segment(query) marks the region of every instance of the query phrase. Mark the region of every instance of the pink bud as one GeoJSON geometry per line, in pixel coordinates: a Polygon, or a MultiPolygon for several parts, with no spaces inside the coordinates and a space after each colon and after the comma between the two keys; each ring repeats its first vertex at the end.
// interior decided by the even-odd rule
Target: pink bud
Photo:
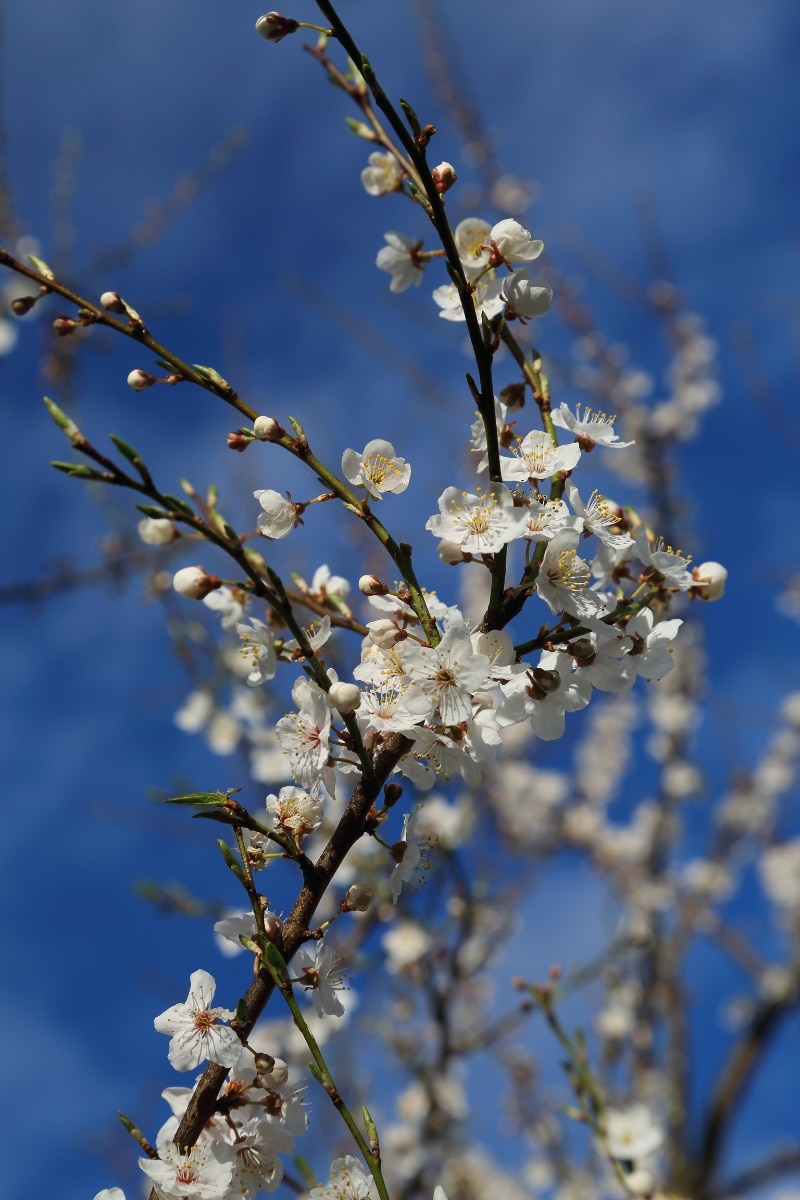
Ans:
{"type": "Polygon", "coordinates": [[[442,194],[447,191],[454,185],[457,180],[457,175],[452,165],[448,162],[443,162],[436,166],[431,172],[435,187],[438,192],[442,194]]]}
{"type": "Polygon", "coordinates": [[[227,434],[227,445],[229,449],[238,452],[244,452],[253,439],[248,435],[248,431],[244,430],[237,430],[227,434]]]}

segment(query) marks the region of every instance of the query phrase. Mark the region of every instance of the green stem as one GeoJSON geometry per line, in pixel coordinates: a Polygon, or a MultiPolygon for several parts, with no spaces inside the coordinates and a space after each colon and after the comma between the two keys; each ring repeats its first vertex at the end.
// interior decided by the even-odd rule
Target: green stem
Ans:
{"type": "Polygon", "coordinates": [[[304,1039],[312,1056],[317,1070],[313,1072],[328,1095],[350,1131],[375,1182],[380,1200],[390,1200],[382,1174],[380,1160],[372,1151],[336,1085],[319,1046],[304,1018],[295,998],[285,963],[277,964],[274,960],[279,956],[278,951],[274,949],[265,955],[265,964],[290,1009],[294,1023],[304,1039]]]}

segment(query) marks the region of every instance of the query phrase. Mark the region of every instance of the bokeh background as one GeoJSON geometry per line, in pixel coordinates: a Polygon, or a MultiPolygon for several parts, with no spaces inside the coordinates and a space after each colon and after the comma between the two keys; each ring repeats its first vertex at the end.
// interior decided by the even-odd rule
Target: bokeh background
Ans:
{"type": "MultiPolygon", "coordinates": [[[[0,363],[4,496],[2,583],[3,945],[5,1196],[81,1198],[131,1177],[132,1151],[114,1121],[119,1107],[154,1131],[163,1116],[157,1094],[172,1081],[151,1017],[186,994],[188,972],[202,965],[235,987],[240,975],[218,956],[207,923],[167,920],[135,895],[137,880],[172,880],[227,904],[236,898],[209,834],[148,800],[149,789],[233,787],[243,772],[172,725],[191,684],[166,632],[165,606],[145,591],[139,574],[90,588],[10,588],[86,570],[103,561],[109,531],[126,537],[135,515],[128,497],[107,497],[53,472],[48,462],[70,454],[40,403],[45,390],[59,398],[98,446],[113,431],[139,448],[168,492],[185,476],[200,488],[215,480],[233,517],[252,523],[252,489],[271,486],[308,499],[313,487],[263,446],[232,456],[225,443],[237,414],[189,387],[130,391],[126,374],[153,363],[132,344],[95,331],[71,362],[53,360],[46,326],[67,308],[52,300],[18,326],[18,340],[0,363]]],[[[370,148],[344,128],[349,108],[295,38],[270,46],[252,30],[261,9],[250,3],[6,0],[0,58],[5,186],[4,245],[35,237],[42,256],[87,295],[118,289],[164,342],[191,361],[214,366],[260,411],[301,418],[315,447],[337,465],[343,448],[386,436],[414,466],[413,488],[385,516],[443,581],[424,522],[456,470],[464,482],[469,403],[462,328],[439,320],[429,294],[443,279],[431,271],[418,292],[393,297],[373,261],[388,228],[425,237],[424,217],[398,198],[370,199],[358,180],[370,148]]],[[[491,0],[438,0],[434,10],[453,81],[484,122],[499,172],[533,184],[524,220],[590,307],[603,333],[662,387],[669,349],[640,296],[654,277],[669,278],[718,344],[721,400],[678,456],[682,549],[729,565],[726,600],[704,611],[711,681],[696,751],[715,791],[764,747],[783,693],[798,687],[798,628],[775,604],[798,565],[797,254],[800,12],[793,0],[603,0],[491,0]]],[[[342,0],[341,9],[391,96],[403,95],[439,130],[432,153],[457,165],[462,193],[451,200],[454,218],[471,214],[470,195],[496,220],[452,118],[427,4],[342,0]]],[[[534,941],[535,969],[559,958],[575,963],[592,948],[596,925],[590,882],[569,861],[549,869],[548,920],[534,941]]],[[[737,1154],[778,1124],[790,1130],[797,1046],[795,1026],[758,1094],[737,1154]]],[[[359,575],[360,542],[314,511],[292,545],[294,568],[308,574],[323,560],[338,574],[359,575]]],[[[553,314],[535,330],[543,354],[568,362],[575,335],[553,314]]],[[[719,964],[697,963],[700,993],[719,964]]],[[[311,1],[290,13],[314,21],[311,1]]]]}

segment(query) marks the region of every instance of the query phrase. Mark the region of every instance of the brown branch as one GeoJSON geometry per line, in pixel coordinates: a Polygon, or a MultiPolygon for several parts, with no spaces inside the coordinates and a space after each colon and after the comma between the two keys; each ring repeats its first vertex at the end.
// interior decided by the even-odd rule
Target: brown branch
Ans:
{"type": "MultiPolygon", "coordinates": [[[[303,942],[316,910],[333,878],[350,850],[363,834],[365,820],[387,779],[399,760],[414,743],[399,734],[392,734],[375,756],[373,779],[362,778],[355,789],[340,822],[315,865],[307,869],[303,885],[283,928],[281,949],[286,962],[290,960],[303,942]]],[[[181,1147],[194,1145],[208,1120],[214,1115],[217,1098],[229,1069],[211,1062],[198,1083],[176,1132],[174,1142],[181,1147]]],[[[261,969],[243,998],[249,1015],[241,1027],[242,1036],[248,1037],[263,1011],[274,989],[272,977],[266,969],[261,969]]]]}
{"type": "Polygon", "coordinates": [[[708,1186],[719,1159],[724,1139],[734,1112],[743,1098],[754,1071],[770,1039],[774,1035],[780,1017],[797,1006],[798,998],[787,1004],[786,1000],[763,1001],[756,1010],[742,1035],[732,1048],[716,1082],[710,1103],[704,1130],[694,1192],[708,1194],[708,1186]]]}

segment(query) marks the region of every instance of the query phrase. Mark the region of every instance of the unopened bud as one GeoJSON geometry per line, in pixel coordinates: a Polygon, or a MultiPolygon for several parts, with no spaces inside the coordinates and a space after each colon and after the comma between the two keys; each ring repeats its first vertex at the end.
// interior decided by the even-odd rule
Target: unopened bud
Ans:
{"type": "Polygon", "coordinates": [[[275,1090],[283,1086],[288,1079],[289,1073],[288,1065],[284,1060],[267,1055],[255,1055],[255,1062],[259,1085],[268,1090],[275,1090]],[[269,1059],[272,1065],[263,1070],[259,1061],[263,1059],[269,1059]]]}
{"type": "Polygon", "coordinates": [[[561,686],[561,678],[558,672],[538,667],[527,673],[532,683],[534,698],[541,699],[558,691],[561,686]]]}
{"type": "Polygon", "coordinates": [[[212,591],[221,586],[221,579],[216,576],[209,575],[202,566],[194,566],[180,569],[174,574],[172,584],[175,591],[185,597],[201,600],[212,591]]]}
{"type": "Polygon", "coordinates": [[[125,307],[119,294],[114,291],[106,291],[101,295],[100,300],[101,305],[107,310],[119,313],[125,313],[125,307]]]}
{"type": "Polygon", "coordinates": [[[160,518],[144,517],[137,526],[139,536],[144,543],[150,545],[165,545],[170,543],[179,536],[175,523],[169,518],[160,518]]]}
{"type": "Polygon", "coordinates": [[[52,327],[55,333],[61,337],[67,336],[73,332],[78,327],[80,323],[71,318],[65,317],[59,317],[54,320],[52,327]]]}
{"type": "Polygon", "coordinates": [[[279,917],[273,914],[265,914],[264,921],[264,932],[267,939],[271,942],[276,942],[282,930],[282,923],[279,917]]]}
{"type": "Polygon", "coordinates": [[[728,573],[727,569],[719,563],[714,561],[709,561],[692,568],[692,576],[695,581],[695,585],[692,590],[700,599],[711,601],[717,600],[724,594],[728,573]]]}
{"type": "Polygon", "coordinates": [[[505,404],[508,411],[515,411],[521,409],[525,404],[525,384],[521,383],[512,383],[505,386],[501,391],[499,395],[501,402],[505,404]]]}
{"type": "Polygon", "coordinates": [[[442,539],[437,546],[437,554],[441,561],[447,565],[451,565],[465,561],[469,561],[469,556],[464,555],[461,545],[445,539],[442,539]]]}
{"type": "Polygon", "coordinates": [[[358,587],[360,592],[365,595],[384,595],[388,593],[389,589],[387,585],[380,580],[373,574],[365,574],[358,579],[358,587]]]}
{"type": "Polygon", "coordinates": [[[577,661],[579,665],[588,665],[595,660],[597,652],[595,647],[589,638],[581,638],[569,643],[568,648],[569,652],[577,661]]]}
{"type": "Polygon", "coordinates": [[[397,624],[392,620],[384,618],[367,623],[369,641],[383,649],[390,650],[398,641],[406,639],[407,633],[399,628],[397,624]]]}
{"type": "Polygon", "coordinates": [[[395,783],[390,783],[384,786],[384,804],[387,809],[393,807],[403,795],[403,790],[402,785],[395,783]]]}
{"type": "Polygon", "coordinates": [[[253,440],[248,430],[241,429],[228,433],[227,438],[227,445],[229,449],[238,452],[243,452],[253,440]]]}
{"type": "Polygon", "coordinates": [[[655,1182],[651,1172],[643,1168],[639,1168],[628,1172],[625,1176],[625,1185],[629,1192],[636,1196],[647,1197],[652,1195],[655,1190],[655,1182]]]}
{"type": "Polygon", "coordinates": [[[457,175],[452,165],[448,162],[442,162],[438,166],[434,167],[431,173],[436,190],[441,194],[447,191],[454,185],[457,180],[457,175]]]}
{"type": "Polygon", "coordinates": [[[260,17],[257,21],[255,27],[261,36],[272,42],[278,42],[286,36],[295,32],[299,26],[298,21],[284,16],[278,12],[272,11],[260,17]]]}
{"type": "Polygon", "coordinates": [[[135,390],[139,391],[148,388],[157,382],[156,377],[146,371],[139,369],[135,369],[128,374],[127,381],[128,385],[135,390]]]}
{"type": "Polygon", "coordinates": [[[358,709],[361,699],[361,692],[357,684],[338,681],[332,684],[328,692],[328,698],[332,707],[337,709],[341,713],[346,714],[354,712],[358,709]]]}
{"type": "Polygon", "coordinates": [[[253,431],[255,435],[259,440],[268,441],[274,441],[279,439],[285,432],[276,420],[270,416],[261,415],[254,420],[253,431]]]}
{"type": "Polygon", "coordinates": [[[341,907],[343,911],[351,911],[366,912],[370,907],[374,898],[374,893],[371,887],[364,883],[357,883],[349,888],[343,901],[341,907]]]}
{"type": "Polygon", "coordinates": [[[39,298],[38,296],[23,296],[15,298],[11,301],[10,306],[15,315],[20,316],[26,315],[34,306],[39,298]]]}

